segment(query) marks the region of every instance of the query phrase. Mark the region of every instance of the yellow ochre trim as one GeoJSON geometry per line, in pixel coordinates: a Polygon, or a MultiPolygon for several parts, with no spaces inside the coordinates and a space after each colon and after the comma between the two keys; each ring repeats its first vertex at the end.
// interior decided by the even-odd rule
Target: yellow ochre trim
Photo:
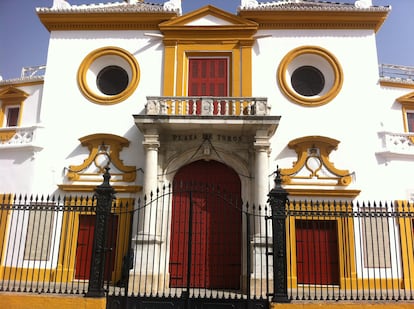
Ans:
{"type": "MultiPolygon", "coordinates": [[[[18,79],[19,80],[13,81],[15,80],[10,81],[10,83],[7,83],[7,87],[11,86],[14,87],[31,86],[36,85],[40,85],[44,84],[44,80],[43,79],[39,80],[35,80],[35,81],[30,80],[26,81],[18,79]]],[[[0,86],[0,90],[2,87],[3,86],[0,86]]]]}
{"type": "MultiPolygon", "coordinates": [[[[108,105],[118,103],[126,99],[134,92],[138,85],[140,77],[140,71],[138,62],[132,54],[121,48],[113,46],[109,46],[95,50],[88,54],[82,62],[79,68],[77,78],[78,84],[81,91],[86,98],[95,103],[108,105]],[[131,71],[130,81],[126,89],[116,95],[106,96],[92,91],[88,84],[87,75],[89,69],[93,62],[101,57],[110,55],[111,56],[118,56],[127,62],[131,71]]],[[[111,66],[111,63],[107,64],[111,66]]]]}
{"type": "Polygon", "coordinates": [[[380,83],[381,86],[386,87],[404,88],[409,89],[414,89],[414,83],[412,83],[410,84],[397,81],[391,81],[393,80],[387,81],[381,80],[380,83]]]}
{"type": "Polygon", "coordinates": [[[0,212],[0,258],[1,256],[0,263],[0,280],[3,280],[3,275],[5,274],[4,269],[8,239],[10,224],[10,219],[11,209],[6,209],[11,207],[12,202],[13,204],[14,197],[13,195],[5,194],[0,194],[0,202],[2,205],[2,209],[0,212]]]}
{"type": "Polygon", "coordinates": [[[60,13],[48,13],[38,12],[38,17],[45,27],[50,31],[68,31],[73,30],[77,31],[82,30],[158,30],[158,25],[163,22],[177,16],[177,14],[173,12],[121,12],[117,13],[111,12],[94,12],[72,13],[68,12],[60,13]]]}
{"type": "Polygon", "coordinates": [[[262,9],[260,10],[240,10],[239,16],[258,23],[260,29],[345,29],[349,30],[354,29],[371,29],[377,32],[385,21],[390,10],[378,11],[343,11],[305,10],[270,10],[262,9]]]}
{"type": "Polygon", "coordinates": [[[337,230],[339,266],[339,272],[340,286],[356,286],[356,281],[357,279],[355,258],[353,252],[355,252],[354,233],[354,228],[353,219],[350,215],[349,217],[333,218],[328,215],[333,211],[352,212],[352,203],[346,203],[334,205],[323,204],[316,205],[306,202],[302,202],[300,206],[292,202],[289,205],[289,211],[302,210],[306,213],[310,211],[317,211],[321,215],[317,217],[302,216],[289,216],[288,225],[286,228],[286,232],[288,236],[287,247],[287,252],[288,282],[289,288],[298,288],[297,273],[296,232],[296,226],[295,222],[297,219],[308,220],[332,220],[337,222],[337,230]],[[355,284],[351,285],[351,280],[355,284]],[[325,211],[328,214],[324,216],[325,211]]]}
{"type": "MultiPolygon", "coordinates": [[[[409,129],[407,116],[407,112],[414,112],[414,91],[410,93],[405,95],[398,98],[397,99],[396,101],[400,103],[402,107],[402,114],[403,120],[404,132],[409,132],[409,129]]],[[[414,137],[410,137],[410,141],[414,142],[414,137]]]]}
{"type": "Polygon", "coordinates": [[[96,298],[88,298],[81,295],[69,295],[61,294],[57,295],[49,294],[45,294],[39,295],[27,293],[4,293],[0,293],[0,308],[15,309],[53,309],[57,308],[62,309],[71,309],[75,308],[80,309],[106,309],[106,297],[96,298]]]}
{"type": "MultiPolygon", "coordinates": [[[[19,113],[17,126],[20,126],[22,119],[24,102],[29,95],[29,94],[17,88],[11,86],[0,90],[0,99],[1,103],[0,114],[0,127],[2,127],[4,123],[4,120],[7,108],[13,106],[19,106],[19,113]]],[[[11,129],[0,132],[0,141],[5,142],[9,140],[13,137],[17,130],[13,127],[9,127],[11,129]]]]}
{"type": "Polygon", "coordinates": [[[414,213],[414,205],[405,201],[396,201],[397,205],[398,212],[401,214],[398,218],[398,225],[400,229],[401,245],[401,250],[402,256],[401,256],[403,272],[403,284],[402,288],[413,291],[414,289],[414,280],[412,280],[414,272],[414,217],[410,216],[414,213]]]}
{"type": "Polygon", "coordinates": [[[362,301],[349,301],[329,302],[325,301],[305,302],[299,302],[295,302],[286,304],[282,303],[270,303],[270,309],[411,309],[413,305],[412,302],[406,302],[402,301],[394,302],[395,301],[388,302],[384,302],[374,301],[370,302],[362,301]]]}
{"type": "MultiPolygon", "coordinates": [[[[79,215],[88,215],[95,216],[94,212],[89,210],[83,212],[69,211],[64,213],[63,219],[61,240],[60,244],[58,265],[56,271],[52,270],[45,270],[51,272],[51,280],[58,282],[70,282],[75,280],[75,267],[77,244],[79,229],[79,215]]],[[[122,258],[126,255],[128,248],[128,242],[130,235],[130,226],[131,216],[134,205],[134,199],[130,198],[119,198],[111,209],[111,213],[118,216],[116,246],[114,268],[111,277],[111,281],[116,282],[121,279],[122,271],[122,258]]],[[[37,274],[37,269],[30,274],[43,278],[37,274]]],[[[76,206],[70,203],[66,207],[76,206]]],[[[87,205],[81,205],[84,206],[92,206],[91,202],[87,205]]]]}
{"type": "Polygon", "coordinates": [[[129,140],[123,137],[111,134],[98,133],[86,136],[79,139],[82,145],[89,148],[89,155],[81,165],[70,165],[67,176],[69,180],[76,181],[91,181],[83,178],[83,176],[96,176],[101,175],[104,171],[102,167],[99,167],[100,170],[95,173],[86,173],[84,172],[90,165],[94,163],[97,157],[100,153],[100,147],[109,147],[108,155],[111,163],[120,171],[123,173],[119,174],[111,174],[114,175],[121,176],[123,182],[134,182],[136,178],[136,166],[128,166],[124,164],[120,157],[120,153],[124,147],[129,147],[129,140]]]}
{"type": "MultiPolygon", "coordinates": [[[[307,177],[300,177],[295,175],[306,166],[309,157],[308,149],[315,148],[319,149],[319,155],[318,157],[321,161],[321,165],[328,169],[332,173],[337,177],[328,179],[337,180],[337,186],[348,186],[352,180],[349,170],[341,170],[336,168],[333,163],[329,161],[329,156],[332,151],[337,149],[339,141],[334,139],[322,136],[306,136],[293,140],[288,143],[288,147],[296,152],[297,158],[292,168],[281,169],[282,179],[284,184],[291,184],[293,180],[305,179],[307,177]]],[[[317,177],[321,180],[327,178],[326,177],[310,174],[308,178],[317,177]]],[[[318,183],[314,184],[318,186],[318,183]]]]}
{"type": "Polygon", "coordinates": [[[209,57],[229,57],[229,96],[246,97],[251,96],[252,92],[252,47],[254,43],[254,35],[256,34],[258,25],[254,22],[239,17],[209,5],[185,15],[160,24],[160,29],[164,36],[165,53],[164,66],[164,96],[187,96],[188,92],[188,59],[195,55],[209,57]],[[205,16],[213,16],[226,22],[222,25],[200,26],[189,23],[202,18],[205,16]]]}
{"type": "MultiPolygon", "coordinates": [[[[78,185],[70,184],[61,184],[57,186],[59,187],[59,189],[66,192],[92,192],[96,189],[97,185],[90,185],[82,184],[78,185]]],[[[117,194],[118,193],[137,193],[142,191],[142,186],[130,185],[111,185],[117,194]]]]}
{"type": "MultiPolygon", "coordinates": [[[[306,106],[320,106],[329,102],[338,95],[342,87],[344,77],[342,69],[340,64],[336,57],[327,50],[318,46],[301,46],[290,51],[282,60],[279,66],[277,74],[277,80],[282,91],[292,102],[306,106]],[[334,81],[332,86],[326,94],[320,96],[306,97],[299,94],[293,89],[291,88],[290,83],[287,79],[287,74],[289,66],[298,56],[309,54],[320,56],[328,62],[332,69],[334,74],[334,81]]],[[[312,63],[308,64],[312,66],[312,63]]]]}

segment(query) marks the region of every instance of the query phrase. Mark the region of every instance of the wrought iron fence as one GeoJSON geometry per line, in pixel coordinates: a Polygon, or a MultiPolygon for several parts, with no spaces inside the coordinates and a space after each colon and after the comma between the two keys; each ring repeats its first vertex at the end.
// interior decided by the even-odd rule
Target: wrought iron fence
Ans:
{"type": "Polygon", "coordinates": [[[122,276],[117,285],[110,287],[108,291],[109,309],[112,301],[118,303],[120,298],[124,297],[123,301],[135,304],[157,299],[158,303],[193,299],[200,299],[218,300],[247,301],[252,299],[261,300],[267,303],[271,284],[272,265],[267,262],[269,258],[271,235],[269,209],[241,203],[240,201],[212,186],[206,187],[193,184],[178,187],[166,186],[142,200],[138,200],[130,214],[132,219],[131,223],[132,233],[130,249],[123,259],[122,276]]]}
{"type": "MultiPolygon", "coordinates": [[[[71,236],[80,229],[79,218],[82,214],[89,215],[94,214],[95,200],[89,197],[63,197],[7,195],[2,195],[0,203],[0,246],[1,250],[0,291],[47,293],[70,293],[77,294],[84,293],[87,289],[87,278],[84,274],[87,266],[88,252],[83,252],[78,256],[76,256],[77,247],[84,244],[77,244],[76,239],[71,236]],[[76,266],[79,273],[74,270],[76,266]]],[[[85,245],[93,240],[89,238],[84,239],[85,245]]],[[[90,231],[86,230],[85,235],[91,235],[90,231]]]]}
{"type": "Polygon", "coordinates": [[[404,202],[386,203],[312,202],[297,201],[289,203],[286,210],[287,222],[287,250],[289,298],[293,300],[414,300],[414,253],[413,249],[414,229],[414,205],[404,202]]]}
{"type": "Polygon", "coordinates": [[[285,201],[285,195],[277,206],[271,198],[269,207],[257,207],[244,203],[212,188],[203,191],[192,189],[179,192],[168,186],[141,200],[121,199],[110,199],[102,248],[94,248],[97,202],[96,196],[74,197],[30,197],[4,194],[0,200],[0,291],[48,293],[88,294],[93,274],[91,269],[98,251],[105,254],[99,258],[103,266],[102,277],[104,291],[109,297],[131,299],[135,302],[154,298],[167,300],[180,298],[257,299],[279,301],[346,300],[414,300],[414,205],[407,202],[370,203],[331,201],[316,202],[298,201],[285,201]]]}

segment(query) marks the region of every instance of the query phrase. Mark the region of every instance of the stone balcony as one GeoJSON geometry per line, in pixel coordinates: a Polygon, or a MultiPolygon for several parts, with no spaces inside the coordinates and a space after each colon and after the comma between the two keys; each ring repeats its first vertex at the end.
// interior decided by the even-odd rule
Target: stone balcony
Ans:
{"type": "Polygon", "coordinates": [[[414,133],[398,133],[383,131],[378,133],[381,143],[381,148],[376,154],[388,160],[407,159],[407,158],[412,159],[414,158],[414,133]]]}
{"type": "Polygon", "coordinates": [[[29,126],[27,127],[12,127],[0,128],[0,149],[8,149],[25,148],[29,149],[33,151],[37,151],[42,148],[36,145],[36,132],[39,126],[29,126]]]}
{"type": "Polygon", "coordinates": [[[188,96],[190,97],[147,97],[146,112],[147,115],[176,115],[199,116],[215,116],[219,117],[232,116],[265,116],[269,114],[270,108],[267,102],[267,98],[239,97],[210,97],[206,96],[202,97],[188,96]]]}
{"type": "Polygon", "coordinates": [[[134,115],[136,125],[143,132],[150,132],[147,130],[154,130],[159,133],[166,132],[170,134],[176,132],[221,132],[236,133],[242,135],[256,135],[258,130],[265,130],[270,137],[277,128],[281,116],[270,116],[270,106],[266,98],[260,97],[223,97],[201,96],[176,97],[170,96],[148,96],[144,112],[138,115],[134,115]]]}

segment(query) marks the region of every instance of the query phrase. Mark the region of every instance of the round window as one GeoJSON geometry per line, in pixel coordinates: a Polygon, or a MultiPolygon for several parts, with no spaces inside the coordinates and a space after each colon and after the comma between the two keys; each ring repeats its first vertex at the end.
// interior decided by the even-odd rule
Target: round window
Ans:
{"type": "Polygon", "coordinates": [[[296,69],[293,73],[291,77],[291,83],[294,90],[301,95],[308,97],[314,96],[320,94],[324,88],[325,84],[325,79],[323,73],[318,69],[312,66],[303,66],[296,69]]]}
{"type": "Polygon", "coordinates": [[[128,86],[129,81],[128,74],[122,67],[113,65],[114,66],[108,66],[104,68],[98,73],[97,80],[97,86],[99,90],[103,93],[107,95],[116,95],[120,93],[125,90],[128,86]]]}
{"type": "Polygon", "coordinates": [[[134,55],[123,49],[112,46],[108,46],[93,51],[86,56],[80,65],[78,72],[78,83],[80,90],[84,96],[94,103],[101,104],[115,104],[123,101],[133,94],[139,83],[140,74],[139,65],[134,55]]]}
{"type": "Polygon", "coordinates": [[[292,50],[283,57],[278,68],[277,79],[281,90],[284,95],[293,102],[301,105],[314,107],[323,105],[334,99],[340,91],[343,83],[344,78],[341,66],[337,59],[329,51],[317,46],[302,46],[292,50]]]}

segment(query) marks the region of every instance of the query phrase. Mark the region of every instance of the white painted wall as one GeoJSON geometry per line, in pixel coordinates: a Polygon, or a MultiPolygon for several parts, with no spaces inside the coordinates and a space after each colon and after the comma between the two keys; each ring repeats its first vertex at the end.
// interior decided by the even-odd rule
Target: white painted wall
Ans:
{"type": "Polygon", "coordinates": [[[336,139],[340,141],[337,151],[332,151],[330,159],[338,169],[346,169],[355,173],[354,182],[348,187],[361,190],[360,199],[388,199],[405,198],[405,189],[412,186],[409,177],[402,177],[401,170],[402,166],[408,175],[414,172],[414,162],[382,164],[375,154],[380,149],[379,131],[385,129],[397,132],[403,132],[403,120],[399,104],[394,102],[396,98],[409,91],[405,89],[396,90],[382,89],[379,85],[379,80],[375,34],[370,30],[357,30],[353,31],[343,30],[281,30],[279,31],[263,31],[259,34],[272,36],[259,39],[254,47],[253,64],[253,96],[265,96],[272,107],[272,114],[281,116],[281,120],[272,142],[271,167],[274,171],[277,165],[282,168],[290,168],[296,160],[296,153],[286,146],[292,140],[303,136],[318,135],[336,139]],[[306,45],[319,46],[327,50],[337,58],[343,69],[344,81],[341,92],[328,104],[317,107],[306,107],[293,103],[280,91],[276,76],[279,64],[285,55],[295,48],[306,45]]]}
{"type": "Polygon", "coordinates": [[[68,32],[52,32],[50,41],[44,95],[43,99],[42,120],[47,128],[40,138],[42,143],[54,146],[45,148],[37,159],[36,168],[36,176],[38,180],[33,188],[34,191],[49,191],[64,181],[63,167],[81,164],[88,154],[88,150],[80,145],[79,138],[90,134],[101,133],[113,134],[125,137],[131,142],[129,147],[122,150],[121,155],[125,165],[136,165],[138,169],[143,166],[143,158],[142,139],[136,126],[132,115],[141,113],[146,103],[146,95],[161,95],[161,80],[160,75],[162,68],[163,51],[159,40],[146,38],[141,31],[118,32],[114,31],[68,32]],[[135,92],[123,102],[112,105],[102,105],[93,103],[83,96],[78,87],[77,80],[77,71],[85,56],[96,49],[109,46],[115,46],[125,49],[135,56],[139,64],[141,78],[135,92]]]}

